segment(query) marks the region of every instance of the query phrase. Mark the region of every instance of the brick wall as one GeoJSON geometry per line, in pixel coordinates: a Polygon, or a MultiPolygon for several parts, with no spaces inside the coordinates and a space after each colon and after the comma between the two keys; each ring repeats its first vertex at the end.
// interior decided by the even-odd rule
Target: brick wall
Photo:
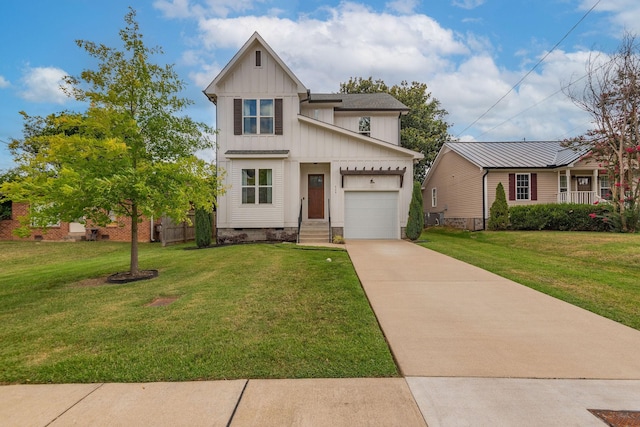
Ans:
{"type": "MultiPolygon", "coordinates": [[[[30,237],[23,239],[13,234],[13,231],[20,226],[18,218],[26,214],[28,205],[23,203],[13,203],[12,208],[12,216],[10,220],[0,220],[0,240],[34,240],[57,241],[66,240],[70,239],[69,230],[69,223],[61,221],[60,225],[48,228],[45,233],[42,229],[36,228],[32,228],[30,237]]],[[[90,223],[86,223],[86,229],[97,228],[96,236],[96,240],[122,241],[131,242],[130,228],[131,222],[130,218],[120,218],[118,222],[125,226],[111,225],[104,227],[95,227],[90,223]]],[[[148,219],[144,219],[138,226],[138,242],[147,242],[151,241],[152,230],[148,219]]],[[[87,231],[86,235],[89,236],[91,232],[87,231]]]]}

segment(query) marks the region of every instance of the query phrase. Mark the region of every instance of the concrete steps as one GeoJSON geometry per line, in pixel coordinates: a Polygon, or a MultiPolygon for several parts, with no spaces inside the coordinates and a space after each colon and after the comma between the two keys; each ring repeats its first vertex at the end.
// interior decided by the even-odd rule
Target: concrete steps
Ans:
{"type": "Polygon", "coordinates": [[[328,222],[318,222],[303,222],[301,226],[299,238],[299,243],[303,243],[307,244],[314,243],[330,243],[329,226],[328,222]]]}

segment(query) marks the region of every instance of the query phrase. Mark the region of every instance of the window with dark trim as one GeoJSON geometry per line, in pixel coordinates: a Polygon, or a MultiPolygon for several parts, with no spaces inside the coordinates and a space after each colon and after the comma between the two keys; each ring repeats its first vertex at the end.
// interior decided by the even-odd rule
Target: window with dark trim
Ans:
{"type": "Polygon", "coordinates": [[[509,200],[528,200],[537,201],[537,173],[509,173],[509,200]]]}
{"type": "Polygon", "coordinates": [[[233,107],[234,121],[234,135],[254,135],[258,134],[283,135],[283,99],[234,99],[233,107]]]}
{"type": "Polygon", "coordinates": [[[262,66],[261,61],[261,52],[260,50],[256,50],[255,53],[255,65],[256,67],[260,67],[262,66]]]}

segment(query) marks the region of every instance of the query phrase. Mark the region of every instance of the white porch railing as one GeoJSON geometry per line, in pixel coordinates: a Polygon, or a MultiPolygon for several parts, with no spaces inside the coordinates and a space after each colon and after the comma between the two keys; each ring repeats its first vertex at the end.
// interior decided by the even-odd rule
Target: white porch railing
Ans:
{"type": "Polygon", "coordinates": [[[559,193],[558,198],[558,203],[566,203],[589,204],[593,204],[597,201],[599,202],[603,200],[596,192],[592,191],[571,191],[569,192],[563,192],[559,193]]]}

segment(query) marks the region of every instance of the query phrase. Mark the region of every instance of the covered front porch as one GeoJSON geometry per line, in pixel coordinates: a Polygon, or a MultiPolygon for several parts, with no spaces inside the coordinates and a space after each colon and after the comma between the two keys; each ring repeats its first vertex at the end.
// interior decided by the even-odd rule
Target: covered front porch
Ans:
{"type": "Polygon", "coordinates": [[[600,173],[599,169],[589,170],[578,170],[566,169],[558,172],[558,203],[594,204],[609,200],[611,193],[608,180],[608,176],[600,173]]]}

